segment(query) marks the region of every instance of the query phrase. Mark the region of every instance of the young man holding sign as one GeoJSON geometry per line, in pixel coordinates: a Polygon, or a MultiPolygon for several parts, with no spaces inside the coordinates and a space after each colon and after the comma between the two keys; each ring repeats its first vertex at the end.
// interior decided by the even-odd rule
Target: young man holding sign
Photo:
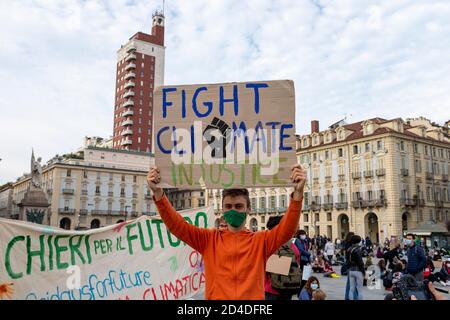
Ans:
{"type": "Polygon", "coordinates": [[[161,177],[159,169],[155,167],[150,170],[147,177],[149,187],[153,192],[155,202],[161,217],[170,232],[203,255],[205,268],[206,286],[205,299],[216,300],[264,300],[264,281],[266,260],[282,245],[292,238],[297,229],[300,217],[306,174],[300,165],[294,165],[290,176],[294,188],[288,210],[277,227],[267,231],[251,232],[245,228],[246,217],[250,211],[250,201],[248,189],[227,189],[223,191],[222,205],[229,230],[214,230],[196,227],[185,221],[181,215],[176,212],[160,187],[161,177]]]}

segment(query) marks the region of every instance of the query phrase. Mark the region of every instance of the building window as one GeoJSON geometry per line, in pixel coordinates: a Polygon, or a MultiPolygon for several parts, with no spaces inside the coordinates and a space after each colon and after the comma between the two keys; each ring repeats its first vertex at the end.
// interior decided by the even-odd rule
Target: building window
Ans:
{"type": "Polygon", "coordinates": [[[428,146],[424,146],[424,151],[425,155],[429,156],[428,155],[428,146]]]}
{"type": "Polygon", "coordinates": [[[313,161],[317,161],[317,154],[315,153],[313,153],[313,161]]]}
{"type": "Polygon", "coordinates": [[[419,153],[419,148],[417,143],[415,143],[414,146],[414,153],[419,153]]]}
{"type": "Polygon", "coordinates": [[[365,145],[365,152],[370,152],[370,145],[371,144],[367,143],[365,145]]]}
{"type": "Polygon", "coordinates": [[[71,169],[67,169],[66,175],[67,177],[71,177],[71,169]]]}
{"type": "Polygon", "coordinates": [[[96,186],[96,190],[95,191],[96,195],[100,195],[100,186],[96,186]]]}
{"type": "Polygon", "coordinates": [[[304,214],[304,222],[307,223],[308,223],[308,219],[309,221],[308,217],[309,218],[308,215],[309,214],[304,214]]]}
{"type": "Polygon", "coordinates": [[[125,193],[124,188],[121,188],[120,196],[121,195],[123,198],[125,195],[125,193]]]}
{"type": "Polygon", "coordinates": [[[137,176],[133,176],[133,182],[136,183],[137,181],[137,176]]]}
{"type": "Polygon", "coordinates": [[[404,151],[405,150],[404,141],[401,141],[400,144],[400,150],[404,151]]]}
{"type": "Polygon", "coordinates": [[[325,152],[325,159],[328,160],[329,158],[329,152],[327,149],[325,152]]]}
{"type": "Polygon", "coordinates": [[[124,182],[125,180],[125,175],[122,175],[121,177],[121,181],[124,182]]]}
{"type": "Polygon", "coordinates": [[[251,198],[251,209],[254,210],[257,208],[256,202],[256,198],[251,198]]]}
{"type": "Polygon", "coordinates": [[[358,154],[358,147],[359,146],[355,145],[353,147],[353,154],[358,154]]]}
{"type": "Polygon", "coordinates": [[[87,176],[87,171],[83,171],[83,178],[85,178],[86,180],[87,176]]]}
{"type": "Polygon", "coordinates": [[[260,198],[260,208],[265,209],[266,207],[266,200],[265,196],[264,196],[260,198]]]}
{"type": "Polygon", "coordinates": [[[329,212],[327,214],[327,221],[332,221],[332,214],[333,213],[329,212]]]}
{"type": "Polygon", "coordinates": [[[343,150],[344,149],[340,148],[338,150],[338,157],[343,157],[343,150]]]}
{"type": "Polygon", "coordinates": [[[270,208],[275,208],[276,206],[276,198],[275,196],[271,196],[270,199],[270,208]]]}

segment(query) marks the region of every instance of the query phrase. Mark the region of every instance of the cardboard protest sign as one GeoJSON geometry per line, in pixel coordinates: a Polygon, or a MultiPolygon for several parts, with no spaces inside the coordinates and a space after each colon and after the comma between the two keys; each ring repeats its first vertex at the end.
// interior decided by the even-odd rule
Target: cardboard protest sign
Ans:
{"type": "MultiPolygon", "coordinates": [[[[52,227],[7,219],[0,219],[0,289],[0,299],[51,300],[84,300],[127,299],[162,300],[187,299],[196,296],[203,296],[205,281],[203,260],[200,254],[172,235],[159,217],[143,217],[103,228],[84,231],[69,231],[52,227]]],[[[213,212],[212,207],[187,210],[180,212],[187,222],[202,227],[212,226],[213,212]]]]}
{"type": "Polygon", "coordinates": [[[273,256],[270,256],[266,264],[266,272],[267,272],[284,275],[286,276],[290,274],[289,273],[292,261],[292,258],[284,256],[275,255],[271,255],[273,256]]]}
{"type": "Polygon", "coordinates": [[[155,163],[161,170],[161,187],[172,188],[186,188],[190,189],[199,187],[216,188],[284,186],[290,182],[289,178],[292,165],[296,164],[295,145],[295,98],[293,81],[288,80],[275,81],[195,85],[163,86],[155,91],[154,105],[155,163]]]}

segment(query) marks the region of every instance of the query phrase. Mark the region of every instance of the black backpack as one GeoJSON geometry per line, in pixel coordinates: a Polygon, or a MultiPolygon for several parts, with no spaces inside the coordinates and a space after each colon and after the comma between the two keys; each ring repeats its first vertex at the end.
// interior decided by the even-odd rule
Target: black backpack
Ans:
{"type": "Polygon", "coordinates": [[[279,274],[272,273],[270,274],[271,282],[271,286],[275,289],[300,289],[301,287],[302,273],[299,265],[298,265],[296,256],[294,250],[291,248],[292,242],[290,241],[280,247],[275,254],[279,256],[283,256],[290,257],[292,260],[290,270],[287,276],[279,274]]]}

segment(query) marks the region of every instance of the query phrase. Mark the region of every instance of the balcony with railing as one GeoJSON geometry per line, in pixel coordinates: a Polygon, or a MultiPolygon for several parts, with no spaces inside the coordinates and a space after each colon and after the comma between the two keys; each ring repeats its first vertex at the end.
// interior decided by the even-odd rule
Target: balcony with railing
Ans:
{"type": "Polygon", "coordinates": [[[426,178],[427,180],[431,180],[434,179],[434,174],[431,172],[426,172],[426,178]]]}
{"type": "Polygon", "coordinates": [[[133,193],[132,196],[132,198],[137,198],[138,196],[138,194],[137,193],[133,193]]]}
{"type": "Polygon", "coordinates": [[[438,208],[442,208],[443,206],[443,201],[441,200],[436,200],[435,203],[436,203],[436,207],[438,208]]]}
{"type": "Polygon", "coordinates": [[[88,190],[81,190],[81,195],[87,196],[88,194],[88,190]]]}
{"type": "Polygon", "coordinates": [[[125,61],[127,62],[131,60],[135,60],[136,59],[136,55],[134,53],[130,53],[130,54],[126,56],[125,61]]]}
{"type": "Polygon", "coordinates": [[[287,207],[283,206],[284,207],[278,207],[277,210],[278,213],[285,213],[287,211],[287,207]]]}
{"type": "Polygon", "coordinates": [[[387,204],[387,202],[385,198],[380,198],[382,197],[375,199],[375,205],[373,206],[378,207],[385,207],[387,204]]]}
{"type": "Polygon", "coordinates": [[[409,207],[407,206],[411,207],[415,207],[417,205],[416,200],[417,199],[411,198],[400,198],[400,205],[402,206],[409,207]]]}
{"type": "Polygon", "coordinates": [[[335,204],[335,208],[338,210],[344,210],[348,209],[348,202],[338,202],[336,203],[335,204]]]}
{"type": "Polygon", "coordinates": [[[333,203],[331,202],[325,202],[322,204],[322,208],[326,211],[331,211],[333,207],[333,203]]]}
{"type": "Polygon", "coordinates": [[[137,48],[136,47],[134,44],[131,44],[129,48],[127,49],[127,53],[131,53],[135,52],[137,48]]]}
{"type": "Polygon", "coordinates": [[[125,129],[122,133],[122,136],[132,135],[133,134],[133,130],[129,129],[125,129]]]}
{"type": "Polygon", "coordinates": [[[59,214],[72,215],[74,215],[76,211],[75,209],[65,208],[59,208],[58,211],[59,214]]]}
{"type": "Polygon", "coordinates": [[[320,211],[321,207],[321,205],[322,204],[313,202],[310,207],[312,211],[320,211]]]}
{"type": "Polygon", "coordinates": [[[122,126],[133,125],[134,121],[133,123],[133,120],[129,119],[125,120],[121,123],[122,126]]]}
{"type": "Polygon", "coordinates": [[[130,99],[130,100],[125,101],[123,105],[123,107],[127,107],[134,106],[134,101],[130,99]]]}
{"type": "Polygon", "coordinates": [[[263,214],[267,213],[267,208],[258,208],[258,214],[263,214]]]}
{"type": "Polygon", "coordinates": [[[345,175],[343,174],[339,174],[338,177],[338,181],[340,182],[345,181],[345,175]]]}
{"type": "Polygon", "coordinates": [[[385,174],[385,170],[384,168],[382,169],[376,169],[376,175],[379,176],[384,176],[385,174]]]}
{"type": "Polygon", "coordinates": [[[361,172],[353,172],[352,174],[352,178],[355,179],[360,179],[361,177],[361,172]]]}
{"type": "Polygon", "coordinates": [[[132,87],[135,87],[135,82],[131,81],[129,81],[125,83],[124,86],[125,89],[132,87]]]}
{"type": "Polygon", "coordinates": [[[333,177],[329,176],[325,176],[325,183],[331,183],[331,178],[333,177]]]}
{"type": "Polygon", "coordinates": [[[88,214],[88,210],[86,209],[80,209],[79,211],[80,215],[87,215],[88,214]]]}
{"type": "Polygon", "coordinates": [[[138,217],[139,213],[136,211],[131,211],[131,212],[130,216],[133,217],[138,217]]]}
{"type": "Polygon", "coordinates": [[[124,98],[131,97],[129,96],[134,96],[135,94],[133,91],[129,90],[130,91],[126,91],[124,94],[124,98]]]}
{"type": "Polygon", "coordinates": [[[152,211],[148,212],[143,212],[142,215],[149,216],[156,216],[157,214],[157,212],[153,212],[152,211]]]}
{"type": "Polygon", "coordinates": [[[136,74],[133,72],[129,72],[125,74],[124,79],[126,80],[131,78],[135,78],[136,74]]]}
{"type": "Polygon", "coordinates": [[[402,176],[408,176],[409,174],[409,170],[407,169],[400,169],[400,172],[402,176]]]}
{"type": "Polygon", "coordinates": [[[304,204],[303,207],[302,211],[305,212],[307,212],[311,210],[310,205],[308,204],[304,204]]]}
{"type": "Polygon", "coordinates": [[[132,63],[128,63],[125,67],[125,70],[135,69],[136,68],[136,64],[132,63]]]}
{"type": "Polygon", "coordinates": [[[72,195],[74,194],[74,189],[62,189],[62,192],[63,194],[72,195]]]}
{"type": "Polygon", "coordinates": [[[369,178],[373,177],[373,171],[371,170],[366,170],[368,171],[364,171],[364,176],[365,178],[369,178]]]}
{"type": "Polygon", "coordinates": [[[127,116],[131,116],[134,115],[134,111],[132,110],[127,110],[121,115],[125,117],[127,116]]]}
{"type": "Polygon", "coordinates": [[[442,181],[448,181],[448,174],[442,174],[442,179],[441,177],[442,181]]]}
{"type": "Polygon", "coordinates": [[[352,207],[356,209],[357,208],[361,208],[362,206],[362,204],[363,200],[361,199],[357,200],[353,200],[352,203],[352,207]]]}
{"type": "Polygon", "coordinates": [[[114,193],[111,191],[109,191],[108,194],[109,197],[113,197],[114,193]]]}
{"type": "Polygon", "coordinates": [[[277,211],[276,207],[271,207],[268,209],[268,213],[271,214],[277,213],[277,211]]]}
{"type": "Polygon", "coordinates": [[[122,141],[121,145],[123,146],[124,145],[131,145],[132,143],[132,141],[128,139],[127,139],[123,141],[122,141]]]}

